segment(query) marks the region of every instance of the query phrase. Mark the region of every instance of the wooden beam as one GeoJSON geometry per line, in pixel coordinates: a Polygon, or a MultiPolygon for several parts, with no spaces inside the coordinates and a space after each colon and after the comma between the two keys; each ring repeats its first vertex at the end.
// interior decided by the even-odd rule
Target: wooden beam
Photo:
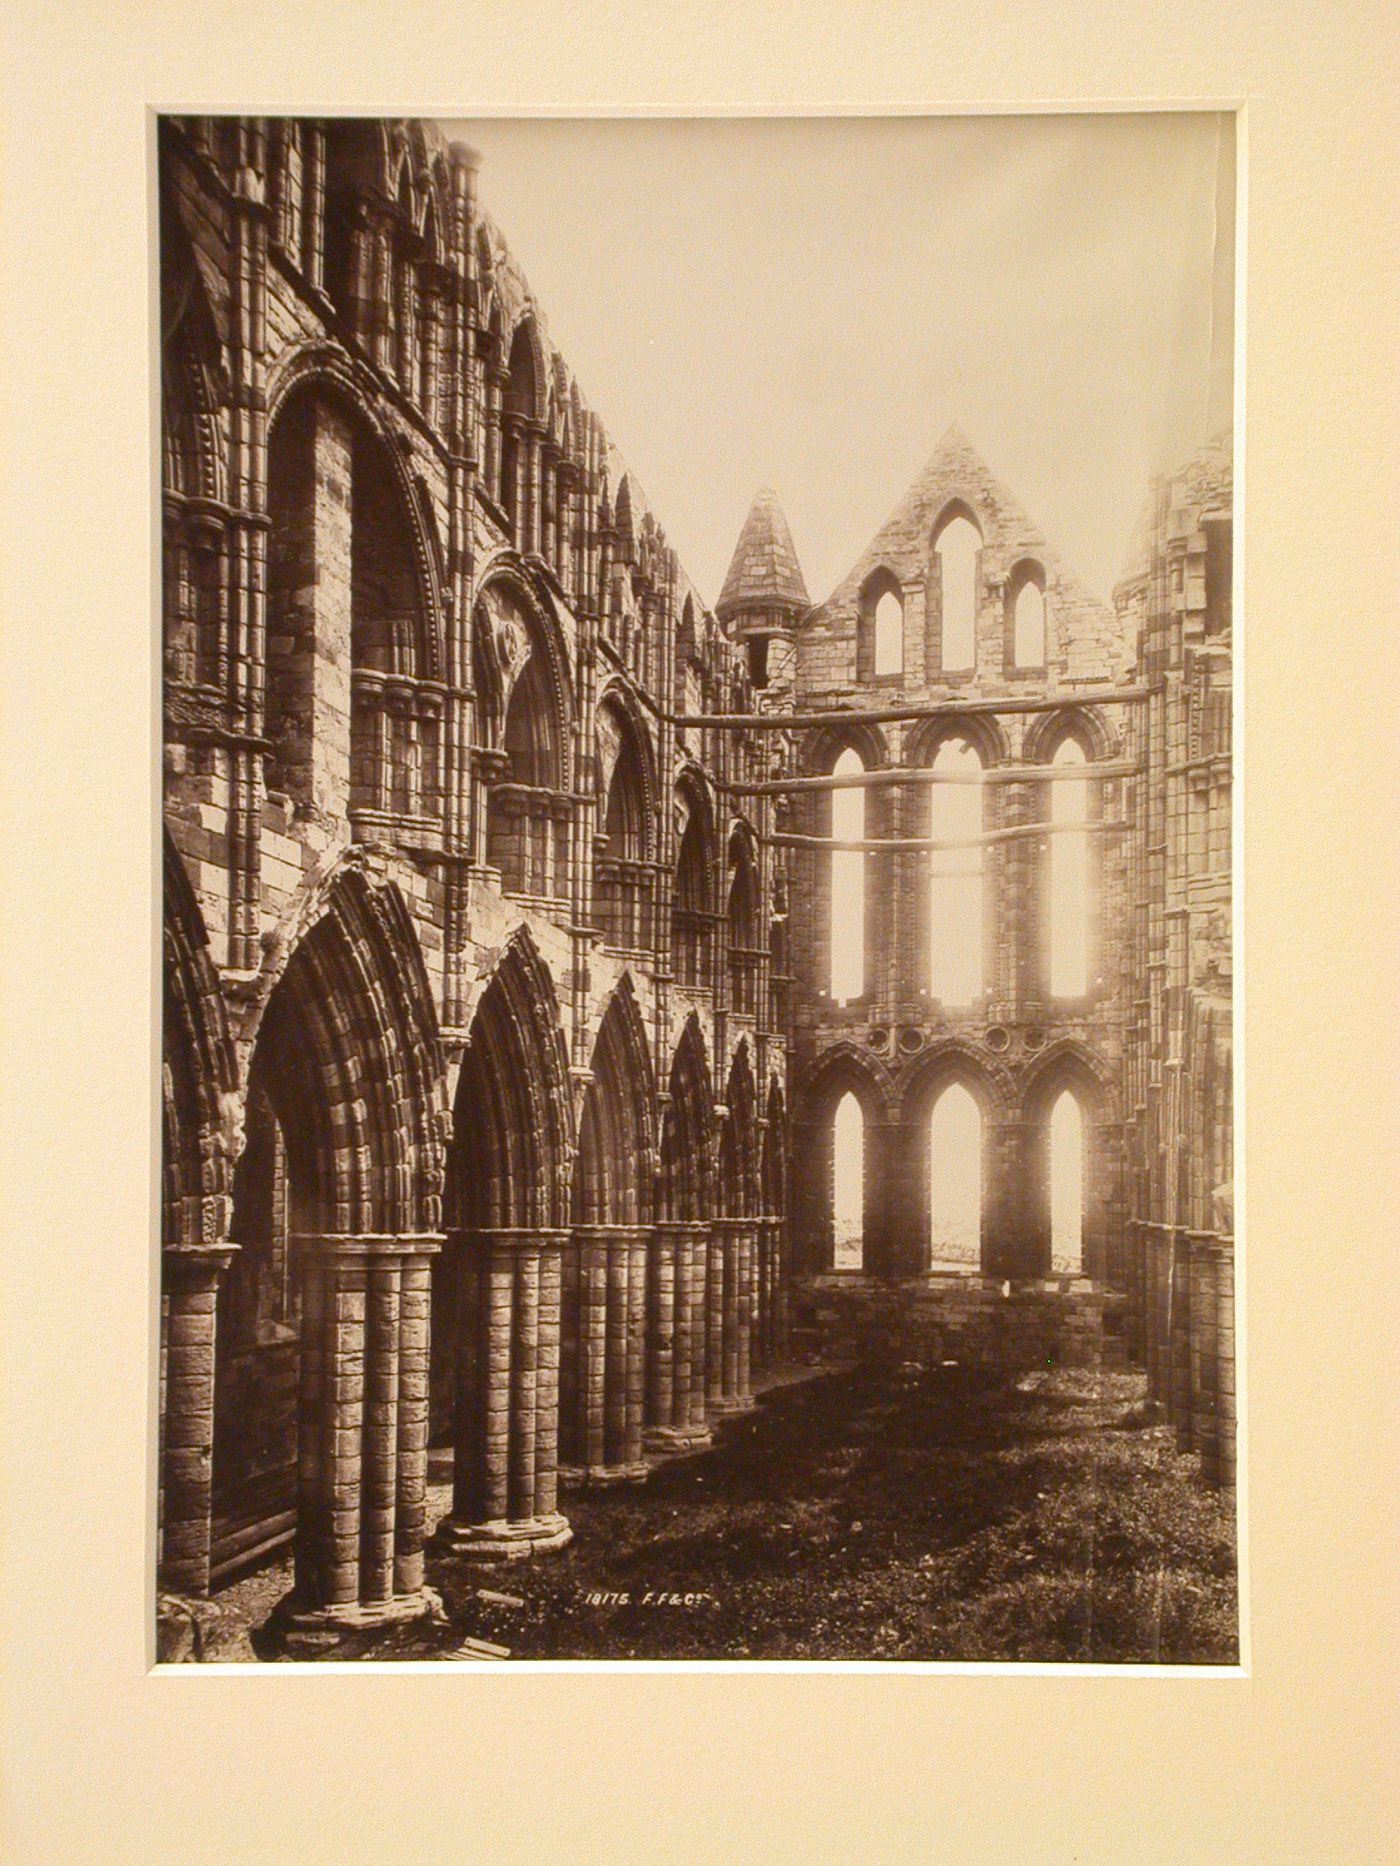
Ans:
{"type": "Polygon", "coordinates": [[[807,776],[752,783],[731,783],[725,787],[734,795],[757,796],[896,786],[920,786],[933,784],[982,785],[1118,778],[1137,774],[1141,767],[1130,759],[1073,765],[1020,765],[992,767],[975,771],[936,771],[931,767],[903,767],[840,775],[807,776]]]}
{"type": "Polygon", "coordinates": [[[1147,699],[1153,689],[1144,685],[1061,691],[1041,696],[1015,695],[953,699],[883,708],[801,712],[745,714],[711,714],[671,716],[670,723],[679,728],[790,731],[815,727],[905,722],[946,716],[1036,713],[1141,701],[1147,699]]]}
{"type": "Polygon", "coordinates": [[[832,851],[875,853],[897,851],[948,852],[969,850],[1020,839],[1035,838],[1075,831],[1093,835],[1113,835],[1127,832],[1130,827],[1125,821],[1109,821],[1074,823],[1042,823],[1016,826],[959,839],[920,837],[877,839],[841,839],[790,833],[775,833],[766,839],[776,846],[832,851]]]}

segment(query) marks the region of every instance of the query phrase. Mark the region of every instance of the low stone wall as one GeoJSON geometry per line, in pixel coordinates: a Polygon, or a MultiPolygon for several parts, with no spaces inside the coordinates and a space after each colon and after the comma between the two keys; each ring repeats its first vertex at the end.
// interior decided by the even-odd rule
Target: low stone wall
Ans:
{"type": "Polygon", "coordinates": [[[828,1359],[876,1360],[938,1365],[948,1361],[1008,1376],[1046,1367],[1121,1368],[1126,1365],[1124,1335],[1126,1296],[1081,1278],[1065,1277],[1009,1284],[982,1276],[932,1275],[894,1281],[845,1272],[796,1279],[789,1290],[792,1352],[828,1359]]]}

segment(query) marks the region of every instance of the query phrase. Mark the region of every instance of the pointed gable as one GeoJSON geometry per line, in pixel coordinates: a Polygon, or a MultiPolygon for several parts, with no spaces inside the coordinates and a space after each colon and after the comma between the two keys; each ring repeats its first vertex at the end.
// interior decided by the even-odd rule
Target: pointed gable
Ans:
{"type": "Polygon", "coordinates": [[[994,473],[961,428],[954,424],[944,433],[926,464],[850,571],[803,623],[804,661],[811,688],[829,691],[856,685],[856,644],[875,585],[898,584],[905,604],[906,686],[940,682],[936,537],[954,515],[969,519],[979,532],[976,670],[969,678],[997,686],[1010,670],[1003,638],[1005,593],[1017,582],[1018,567],[1033,565],[1046,596],[1055,677],[1067,682],[1109,680],[1123,676],[1127,663],[1123,632],[1111,606],[1093,594],[1061,560],[1034,519],[994,473]]]}
{"type": "Polygon", "coordinates": [[[810,600],[786,519],[772,487],[762,487],[756,494],[743,527],[715,611],[721,621],[744,611],[778,608],[806,610],[810,600]]]}

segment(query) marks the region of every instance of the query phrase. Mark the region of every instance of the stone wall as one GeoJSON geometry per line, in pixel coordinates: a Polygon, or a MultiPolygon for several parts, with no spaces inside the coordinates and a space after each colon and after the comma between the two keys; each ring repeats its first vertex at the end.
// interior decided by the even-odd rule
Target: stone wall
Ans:
{"type": "Polygon", "coordinates": [[[841,1273],[795,1279],[789,1294],[793,1351],[812,1353],[829,1360],[851,1359],[935,1367],[948,1363],[1006,1378],[1051,1367],[1122,1368],[1127,1364],[1124,1336],[1125,1297],[1082,1279],[1047,1279],[1032,1283],[1002,1283],[990,1278],[930,1276],[889,1281],[841,1273]]]}

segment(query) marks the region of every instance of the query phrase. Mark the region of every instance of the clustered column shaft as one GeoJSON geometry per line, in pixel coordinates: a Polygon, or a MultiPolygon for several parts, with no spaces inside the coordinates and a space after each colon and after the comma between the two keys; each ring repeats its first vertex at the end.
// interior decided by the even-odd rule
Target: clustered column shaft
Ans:
{"type": "Polygon", "coordinates": [[[233,1258],[233,1244],[211,1246],[171,1247],[164,1253],[162,1319],[162,1435],[160,1466],[160,1582],[169,1590],[202,1597],[209,1588],[216,1309],[219,1276],[233,1258]]]}
{"type": "Polygon", "coordinates": [[[426,1513],[428,1259],[441,1245],[435,1234],[405,1236],[308,1236],[296,1240],[304,1269],[298,1431],[298,1522],[295,1549],[295,1588],[281,1612],[290,1643],[316,1644],[344,1630],[431,1611],[436,1599],[423,1585],[422,1547],[426,1513]]]}
{"type": "Polygon", "coordinates": [[[569,1302],[573,1353],[565,1372],[562,1401],[566,1482],[578,1485],[638,1481],[647,1475],[642,1446],[645,1391],[647,1296],[647,1230],[638,1226],[601,1224],[575,1226],[569,1246],[569,1302]]]}
{"type": "Polygon", "coordinates": [[[532,1228],[482,1229],[460,1236],[458,1400],[453,1508],[437,1533],[444,1546],[457,1553],[484,1559],[514,1558],[564,1546],[571,1538],[569,1523],[557,1510],[561,1248],[565,1232],[532,1228]]]}

